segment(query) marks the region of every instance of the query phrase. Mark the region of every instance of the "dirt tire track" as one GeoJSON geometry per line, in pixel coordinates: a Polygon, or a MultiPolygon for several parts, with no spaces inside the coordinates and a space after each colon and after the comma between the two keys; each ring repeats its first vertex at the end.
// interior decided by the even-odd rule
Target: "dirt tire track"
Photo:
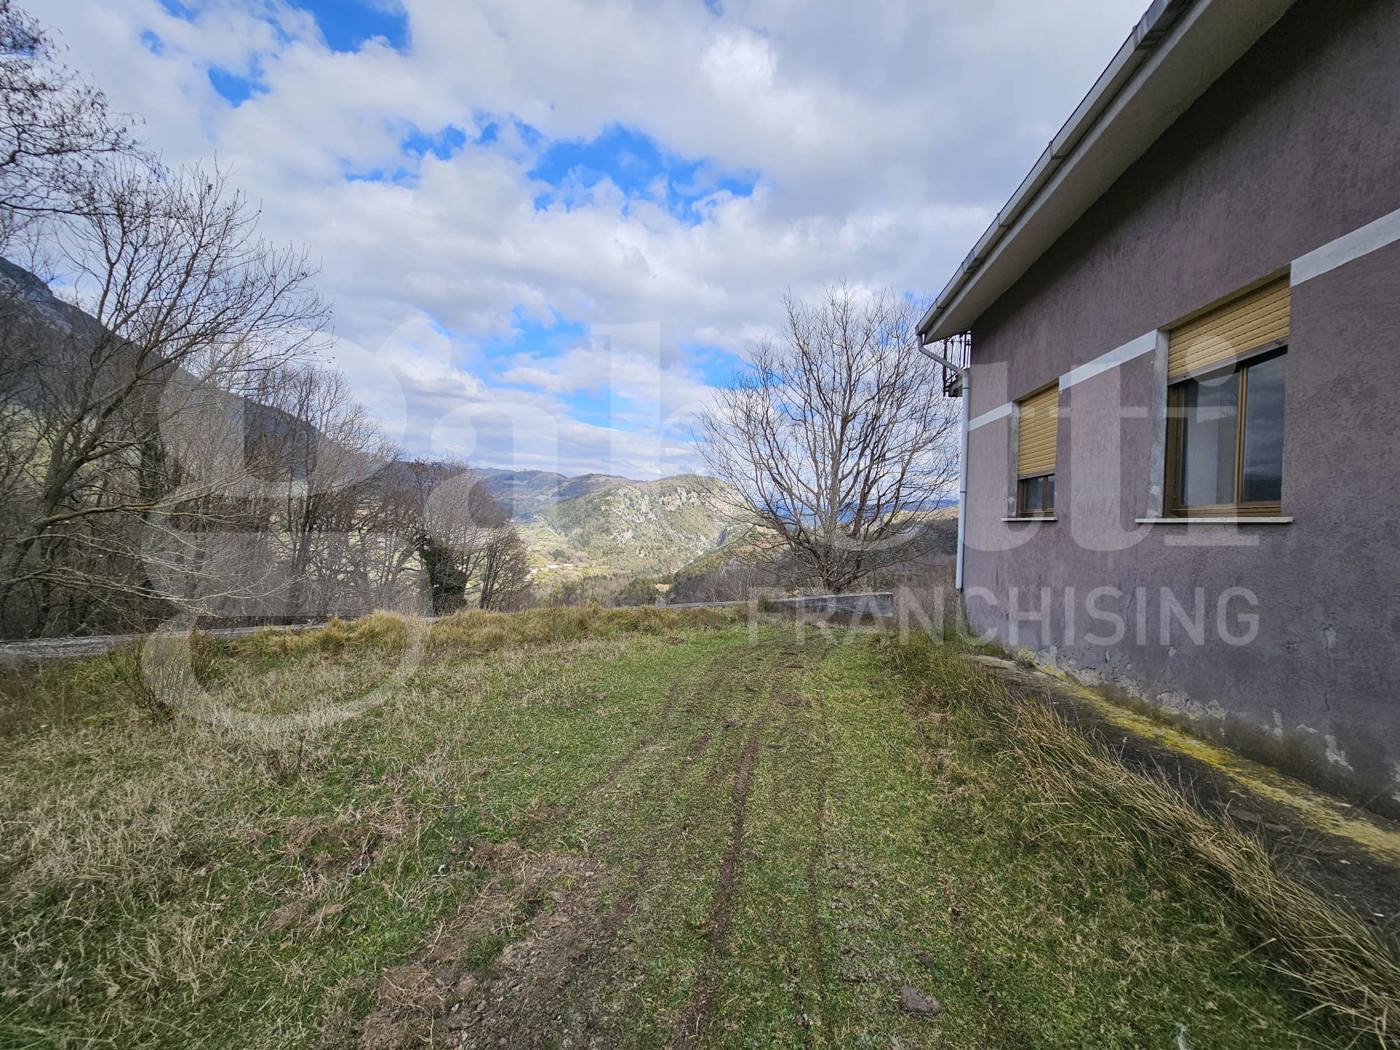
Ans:
{"type": "MultiPolygon", "coordinates": [[[[803,893],[800,928],[792,932],[792,943],[801,942],[805,948],[812,987],[806,990],[800,975],[793,973],[793,1002],[802,1017],[801,1042],[804,1047],[828,1045],[830,1041],[826,1000],[829,975],[820,918],[820,870],[826,854],[825,814],[831,758],[831,739],[824,696],[818,689],[810,698],[793,683],[777,698],[784,711],[782,730],[785,741],[799,741],[803,746],[803,760],[813,772],[814,788],[809,832],[811,841],[803,867],[803,893]],[[815,1016],[815,1026],[809,1020],[809,1003],[815,1016]]],[[[827,638],[814,662],[803,670],[819,666],[826,661],[836,643],[827,638]]],[[[785,650],[783,656],[797,656],[799,651],[785,650]]]]}
{"type": "Polygon", "coordinates": [[[582,807],[636,763],[644,751],[659,740],[673,722],[679,699],[680,679],[672,679],[667,691],[667,695],[650,728],[631,744],[625,752],[602,774],[580,792],[558,815],[557,823],[562,823],[577,814],[582,807]]]}
{"type": "MultiPolygon", "coordinates": [[[[567,959],[552,959],[544,952],[544,974],[532,974],[533,967],[501,978],[528,982],[531,1002],[528,1015],[521,1015],[492,993],[499,981],[491,979],[480,989],[486,1006],[462,1036],[463,1045],[475,1045],[482,1036],[493,1046],[503,1037],[509,1045],[529,1046],[546,1045],[540,1032],[528,1027],[524,1018],[563,1015],[573,987],[616,940],[657,869],[667,836],[654,835],[633,863],[627,887],[603,911],[592,910],[603,901],[599,883],[578,887],[593,899],[581,908],[572,894],[558,905],[561,910],[574,912],[573,929],[567,939],[567,959]]],[[[651,730],[643,736],[554,823],[559,825],[590,800],[596,800],[617,777],[637,762],[647,749],[674,729],[681,708],[709,723],[680,748],[651,782],[649,794],[663,797],[672,796],[693,773],[720,731],[712,723],[723,715],[739,677],[772,658],[770,653],[759,650],[752,665],[715,658],[697,682],[683,692],[680,677],[671,684],[666,701],[651,730]],[[706,701],[701,712],[695,711],[700,701],[706,701]]],[[[527,944],[536,937],[536,922],[520,943],[527,944]]]]}
{"type": "MultiPolygon", "coordinates": [[[[642,890],[648,883],[657,865],[660,851],[665,842],[665,836],[657,835],[652,837],[636,861],[630,885],[620,893],[596,929],[586,950],[576,961],[574,972],[568,975],[559,983],[558,990],[561,999],[590,959],[614,942],[618,933],[635,909],[642,890]]],[[[662,795],[673,795],[707,750],[714,737],[714,729],[707,728],[695,736],[686,749],[683,760],[672,764],[667,777],[656,781],[662,795]]],[[[634,760],[644,746],[660,736],[660,725],[657,730],[628,753],[634,760]]],[[[673,683],[668,708],[675,709],[679,683],[673,683]]],[[[620,761],[607,779],[613,778],[632,763],[624,764],[620,761]]],[[[697,686],[691,697],[702,690],[697,686]]]]}
{"type": "MultiPolygon", "coordinates": [[[[759,674],[780,655],[765,647],[753,651],[753,663],[720,662],[718,658],[687,694],[685,709],[695,715],[694,702],[708,699],[702,718],[711,722],[692,738],[679,761],[670,762],[668,775],[655,779],[653,794],[672,796],[683,782],[697,770],[697,764],[718,737],[737,728],[743,732],[749,724],[725,717],[722,729],[713,723],[727,711],[739,678],[759,674]]],[[[543,1013],[560,1013],[579,977],[587,973],[593,959],[602,958],[617,939],[659,865],[661,851],[669,837],[657,833],[635,860],[629,884],[593,924],[586,944],[574,955],[567,970],[555,975],[550,1000],[535,1004],[543,1013]]],[[[735,846],[731,824],[731,846],[725,856],[731,870],[726,881],[722,863],[721,881],[728,883],[723,902],[712,905],[708,941],[715,946],[715,931],[722,926],[721,951],[728,934],[742,845],[742,823],[740,819],[739,845],[735,846]]],[[[752,771],[762,747],[761,725],[750,731],[733,774],[730,799],[738,812],[747,802],[752,771]]],[[[706,771],[704,784],[711,789],[727,764],[718,753],[706,771]]],[[[656,730],[628,753],[634,756],[662,734],[656,730]]],[[[678,696],[668,697],[668,708],[679,712],[678,696]]],[[[521,1032],[522,1045],[533,1045],[533,1034],[521,1032]]],[[[676,826],[682,831],[690,825],[691,818],[686,816],[676,826]]]]}
{"type": "Polygon", "coordinates": [[[604,784],[615,780],[635,763],[645,749],[655,743],[670,726],[677,706],[680,688],[680,679],[676,678],[669,684],[667,697],[656,717],[652,728],[632,744],[629,748],[588,791],[583,797],[590,795],[604,784]]]}
{"type": "MultiPolygon", "coordinates": [[[[458,1012],[442,1012],[450,995],[434,998],[418,1021],[432,1031],[446,1030],[463,1045],[548,1046],[556,1031],[539,1028],[543,1018],[556,1018],[567,1028],[579,1027],[587,1042],[588,1016],[568,1008],[576,987],[613,946],[661,866],[662,852],[672,837],[658,830],[628,865],[623,889],[609,902],[606,887],[612,877],[604,870],[587,874],[556,899],[555,906],[542,912],[506,954],[458,1012]]],[[[721,868],[720,887],[711,908],[707,941],[721,955],[728,938],[743,849],[743,818],[753,771],[762,747],[762,718],[740,723],[734,706],[741,679],[785,674],[776,664],[782,655],[769,645],[750,650],[750,659],[734,660],[732,652],[719,655],[700,670],[677,675],[651,727],[569,805],[555,810],[529,828],[521,864],[544,864],[548,870],[575,859],[548,851],[548,842],[578,811],[601,798],[620,775],[637,764],[658,741],[674,737],[646,791],[650,797],[669,797],[705,766],[705,784],[732,770],[731,800],[735,811],[721,868]],[[731,748],[716,752],[716,743],[737,732],[748,732],[736,769],[731,748]],[[675,730],[692,728],[680,716],[682,710],[699,725],[682,736],[675,730]],[[700,761],[715,752],[713,762],[700,761]]],[[[490,878],[457,914],[468,915],[481,910],[490,878]]],[[[664,821],[672,831],[685,829],[694,816],[678,812],[664,821]]],[[[438,936],[435,966],[457,965],[438,936]]],[[[715,989],[700,1000],[703,1009],[693,1026],[698,1032],[701,1016],[713,1013],[715,989]]],[[[618,833],[605,830],[604,840],[618,833]]]]}
{"type": "MultiPolygon", "coordinates": [[[[576,798],[558,812],[550,825],[560,825],[575,816],[589,802],[596,799],[605,789],[638,762],[645,751],[660,740],[676,723],[681,704],[681,678],[677,677],[669,684],[666,697],[649,730],[642,735],[600,776],[580,792],[576,798]]],[[[722,657],[714,657],[709,666],[703,682],[711,688],[736,672],[731,663],[723,662],[722,657]]],[[[701,739],[692,742],[687,752],[692,761],[698,758],[708,744],[712,732],[708,731],[701,734],[701,739]]],[[[703,685],[696,685],[687,694],[686,699],[692,701],[705,690],[703,685]]]]}
{"type": "Polygon", "coordinates": [[[749,732],[731,790],[731,800],[734,810],[729,841],[721,861],[719,880],[708,923],[706,938],[714,949],[721,950],[726,946],[733,913],[733,903],[742,857],[746,813],[753,772],[763,745],[762,735],[767,720],[760,718],[749,732]]]}
{"type": "Polygon", "coordinates": [[[726,952],[733,915],[733,908],[741,866],[747,805],[753,772],[763,745],[763,733],[766,723],[766,713],[759,716],[751,726],[731,788],[733,811],[729,838],[721,861],[718,881],[707,924],[706,937],[711,953],[709,963],[702,972],[695,992],[673,1030],[668,1046],[680,1050],[697,1046],[701,1027],[714,1012],[718,991],[714,960],[726,952]]]}
{"type": "MultiPolygon", "coordinates": [[[[826,832],[826,809],[832,758],[832,743],[828,713],[824,694],[819,689],[814,691],[813,707],[816,714],[815,762],[816,791],[811,830],[812,841],[805,868],[805,894],[804,907],[808,956],[816,984],[815,1007],[822,1042],[830,1042],[831,1033],[827,1009],[827,993],[830,977],[820,912],[820,903],[824,896],[821,890],[821,871],[827,853],[826,832]]],[[[830,651],[828,646],[820,658],[824,662],[830,651]]]]}

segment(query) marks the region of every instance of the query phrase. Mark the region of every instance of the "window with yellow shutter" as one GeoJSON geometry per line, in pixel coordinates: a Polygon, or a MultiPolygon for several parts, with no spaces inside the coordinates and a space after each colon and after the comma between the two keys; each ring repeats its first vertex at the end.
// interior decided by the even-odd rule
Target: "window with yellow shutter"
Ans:
{"type": "Polygon", "coordinates": [[[1020,517],[1053,516],[1055,503],[1056,446],[1058,435],[1059,389],[1057,383],[1018,402],[1019,416],[1017,459],[1017,512],[1020,517]]]}
{"type": "Polygon", "coordinates": [[[1169,333],[1168,369],[1167,512],[1177,516],[1268,515],[1281,512],[1285,360],[1291,315],[1290,287],[1286,277],[1259,288],[1178,326],[1169,333]]]}

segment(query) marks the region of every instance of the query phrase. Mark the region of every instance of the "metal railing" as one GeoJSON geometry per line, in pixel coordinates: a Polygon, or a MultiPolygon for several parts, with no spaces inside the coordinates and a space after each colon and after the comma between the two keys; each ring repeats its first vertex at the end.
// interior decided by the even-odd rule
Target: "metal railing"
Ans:
{"type": "MultiPolygon", "coordinates": [[[[969,366],[972,340],[971,332],[963,332],[940,341],[929,344],[930,348],[960,369],[969,366]]],[[[962,373],[945,365],[940,365],[942,376],[942,385],[945,396],[957,398],[962,397],[962,373]]]]}

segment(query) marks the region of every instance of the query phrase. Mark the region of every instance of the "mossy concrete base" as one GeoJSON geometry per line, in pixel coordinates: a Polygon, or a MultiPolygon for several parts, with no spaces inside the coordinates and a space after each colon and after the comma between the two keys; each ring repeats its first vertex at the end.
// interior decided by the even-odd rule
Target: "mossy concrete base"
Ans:
{"type": "Polygon", "coordinates": [[[1350,900],[1362,915],[1385,924],[1400,918],[1400,824],[1219,744],[1207,740],[1146,709],[1140,700],[1110,686],[1088,687],[1069,674],[988,655],[969,655],[966,659],[991,671],[1010,686],[1043,694],[1077,725],[1091,730],[1138,765],[1162,771],[1171,780],[1185,785],[1193,800],[1224,812],[1288,857],[1295,870],[1350,900]]]}

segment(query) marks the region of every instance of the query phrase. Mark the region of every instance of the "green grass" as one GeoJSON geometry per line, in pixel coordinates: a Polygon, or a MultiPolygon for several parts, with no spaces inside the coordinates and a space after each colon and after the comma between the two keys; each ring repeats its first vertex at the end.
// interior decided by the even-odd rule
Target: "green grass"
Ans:
{"type": "Polygon", "coordinates": [[[1094,845],[1115,861],[1104,872],[1115,878],[1126,856],[1152,883],[1153,899],[1175,898],[1205,905],[1252,948],[1253,957],[1304,999],[1308,1013],[1336,1026],[1333,1036],[1349,1045],[1396,1045],[1400,1035],[1400,943],[1277,871],[1264,845],[1229,823],[1187,804],[1167,781],[1130,772],[1104,747],[1069,729],[1048,704],[1007,690],[998,679],[959,660],[960,645],[936,645],[918,635],[905,644],[886,646],[887,660],[909,685],[916,718],[950,740],[975,743],[949,752],[971,756],[971,767],[991,774],[999,783],[996,792],[973,792],[974,799],[993,802],[1002,812],[998,824],[1046,853],[1068,856],[1087,868],[1102,866],[1094,845]]]}
{"type": "MultiPolygon", "coordinates": [[[[1192,1047],[1327,1045],[1338,1038],[1297,983],[1280,974],[1216,883],[1184,874],[1180,853],[1159,850],[1150,828],[1125,849],[1121,822],[1063,822],[993,736],[994,720],[919,687],[870,632],[798,636],[792,623],[751,630],[728,615],[643,609],[464,616],[434,626],[417,667],[378,704],[349,721],[264,719],[255,733],[161,713],[130,688],[131,666],[103,660],[8,680],[0,706],[0,1044],[7,1046],[388,1046],[466,1040],[468,1045],[741,1046],[1175,1046],[1179,1025],[1192,1047]],[[901,985],[914,984],[946,1005],[937,1019],[899,1011],[901,985]]],[[[232,647],[202,641],[196,667],[210,694],[244,712],[293,716],[365,697],[414,646],[412,633],[383,618],[300,636],[264,635],[232,647]]]]}

